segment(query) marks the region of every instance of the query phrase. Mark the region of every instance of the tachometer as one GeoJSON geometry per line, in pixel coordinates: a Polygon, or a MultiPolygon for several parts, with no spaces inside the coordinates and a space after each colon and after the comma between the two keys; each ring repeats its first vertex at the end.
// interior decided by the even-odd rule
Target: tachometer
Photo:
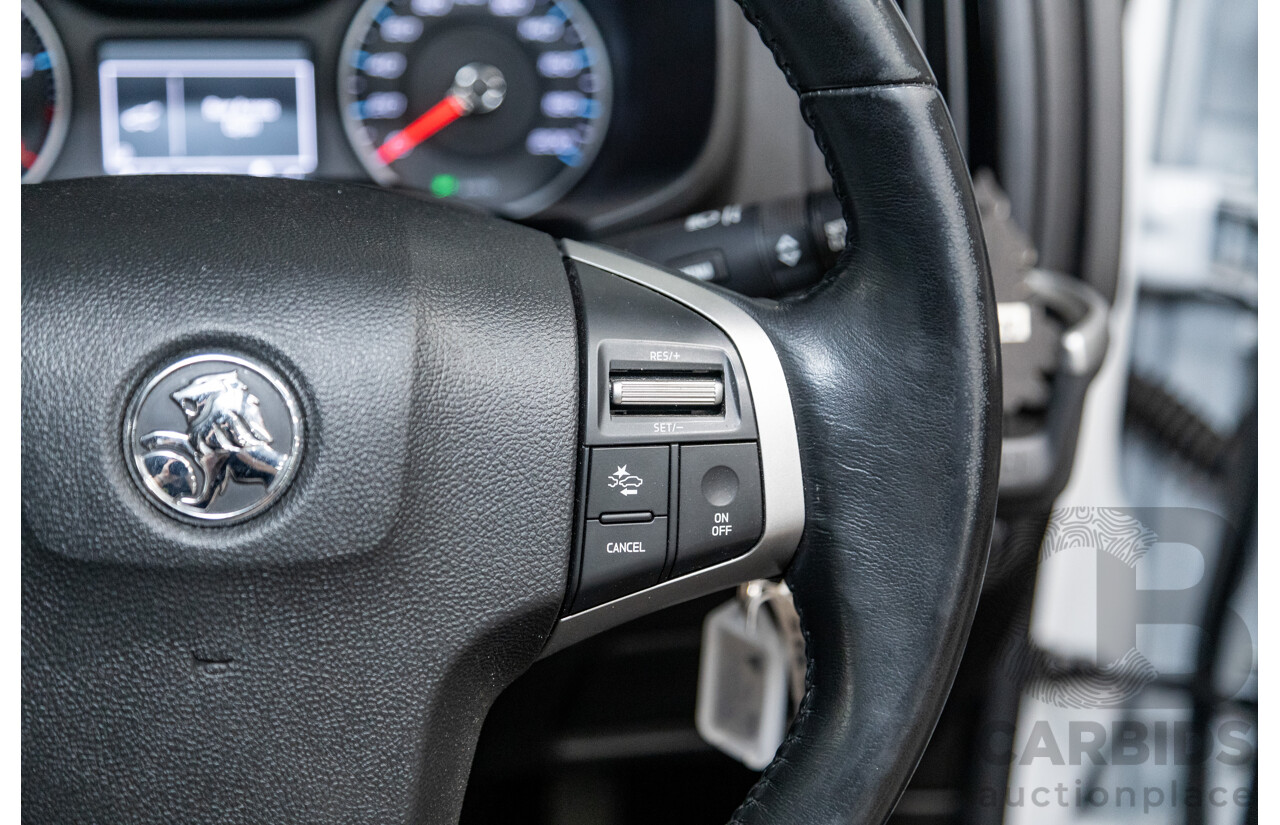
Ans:
{"type": "Polygon", "coordinates": [[[442,197],[455,197],[516,217],[532,214],[558,199],[584,174],[603,141],[609,114],[611,78],[605,46],[592,20],[575,0],[368,0],[355,17],[345,43],[339,78],[339,95],[348,136],[369,174],[381,184],[411,187],[442,197]]]}
{"type": "Polygon", "coordinates": [[[34,2],[23,0],[21,4],[22,19],[21,30],[21,178],[23,182],[36,182],[42,179],[52,165],[65,137],[69,115],[69,74],[61,44],[48,18],[34,2]]]}

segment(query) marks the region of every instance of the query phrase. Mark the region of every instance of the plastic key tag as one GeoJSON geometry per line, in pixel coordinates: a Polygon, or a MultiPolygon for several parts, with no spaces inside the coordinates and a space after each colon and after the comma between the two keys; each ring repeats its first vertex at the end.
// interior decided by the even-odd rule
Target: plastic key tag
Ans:
{"type": "Polygon", "coordinates": [[[697,730],[706,741],[754,770],[761,770],[771,761],[785,734],[788,704],[788,647],[769,611],[760,609],[766,597],[758,589],[711,611],[704,622],[695,721],[697,730]]]}

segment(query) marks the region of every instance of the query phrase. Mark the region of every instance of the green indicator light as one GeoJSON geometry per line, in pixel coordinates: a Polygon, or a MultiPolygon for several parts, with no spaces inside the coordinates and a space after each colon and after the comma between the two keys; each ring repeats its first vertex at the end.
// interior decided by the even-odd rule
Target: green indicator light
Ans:
{"type": "Polygon", "coordinates": [[[430,184],[430,190],[432,194],[439,198],[449,197],[457,193],[458,189],[458,181],[456,177],[448,174],[440,174],[434,176],[430,184]]]}

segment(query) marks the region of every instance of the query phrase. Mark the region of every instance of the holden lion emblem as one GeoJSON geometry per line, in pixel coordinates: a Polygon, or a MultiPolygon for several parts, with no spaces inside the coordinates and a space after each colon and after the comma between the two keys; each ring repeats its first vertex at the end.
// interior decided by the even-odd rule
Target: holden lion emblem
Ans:
{"type": "Polygon", "coordinates": [[[205,523],[231,523],[259,513],[276,500],[289,484],[300,458],[302,425],[294,397],[282,380],[264,366],[231,355],[201,355],[184,359],[163,369],[137,393],[126,419],[125,446],[133,475],[144,492],[169,515],[205,523]]]}

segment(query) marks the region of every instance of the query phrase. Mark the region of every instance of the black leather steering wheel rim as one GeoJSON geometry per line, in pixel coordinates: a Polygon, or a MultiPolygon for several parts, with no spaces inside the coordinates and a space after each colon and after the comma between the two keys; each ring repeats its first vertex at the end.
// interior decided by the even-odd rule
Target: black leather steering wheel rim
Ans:
{"type": "MultiPolygon", "coordinates": [[[[75,181],[24,187],[23,476],[24,819],[37,822],[74,818],[245,821],[288,817],[453,820],[484,709],[541,651],[561,609],[571,542],[576,445],[561,437],[578,414],[574,305],[559,249],[540,233],[358,187],[213,178],[75,181]],[[119,458],[123,403],[159,363],[197,347],[241,352],[271,362],[297,392],[307,419],[308,454],[290,491],[264,516],[216,531],[170,521],[140,498],[119,458]],[[515,565],[496,566],[508,548],[479,523],[499,510],[529,533],[515,565]],[[330,758],[352,730],[353,770],[337,771],[330,758]],[[502,511],[488,499],[496,491],[519,505],[502,511]]],[[[733,297],[770,336],[787,377],[800,442],[806,509],[805,532],[789,572],[810,655],[805,698],[782,748],[734,817],[734,822],[883,822],[908,780],[947,698],[977,601],[993,519],[1000,438],[1000,389],[992,291],[976,208],[945,104],[895,4],[888,0],[744,0],[743,6],[790,80],[827,160],[855,242],[817,288],[777,303],[733,297]]]]}
{"type": "Polygon", "coordinates": [[[919,761],[950,690],[980,591],[995,510],[1000,440],[1000,379],[992,283],[968,173],[936,82],[895,3],[886,1],[739,2],[800,97],[802,112],[817,137],[855,242],[815,290],[780,303],[744,302],[774,340],[788,376],[799,431],[806,496],[806,530],[788,575],[805,633],[808,661],[805,697],[784,743],[734,817],[734,822],[878,823],[887,818],[919,761]]]}

